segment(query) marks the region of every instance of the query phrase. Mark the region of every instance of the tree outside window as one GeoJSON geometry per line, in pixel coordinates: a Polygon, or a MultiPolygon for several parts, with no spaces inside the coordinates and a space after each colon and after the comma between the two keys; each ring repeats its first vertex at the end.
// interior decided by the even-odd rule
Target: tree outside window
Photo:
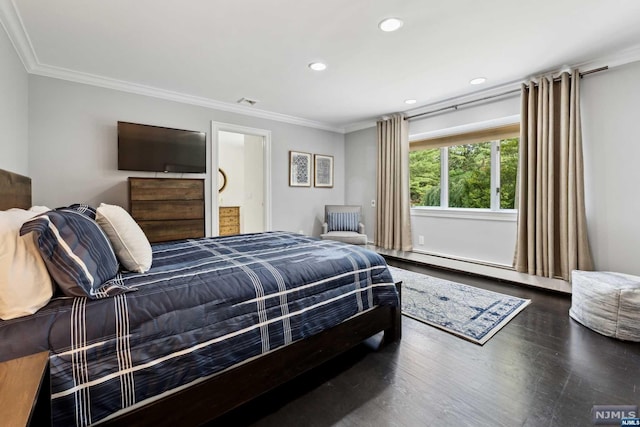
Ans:
{"type": "Polygon", "coordinates": [[[410,151],[410,188],[411,202],[412,206],[440,206],[440,199],[441,189],[440,184],[441,176],[441,158],[440,149],[426,149],[428,150],[410,151]]]}
{"type": "Polygon", "coordinates": [[[478,208],[491,209],[491,142],[476,143],[449,147],[448,152],[449,166],[448,170],[449,178],[449,202],[448,207],[457,208],[478,208]]]}
{"type": "MultiPolygon", "coordinates": [[[[447,145],[436,148],[415,149],[410,152],[410,187],[412,207],[424,206],[429,207],[484,209],[498,210],[503,209],[514,209],[515,203],[518,159],[519,153],[519,138],[511,137],[454,145],[447,145]]],[[[516,130],[510,129],[512,135],[516,130]]]]}
{"type": "Polygon", "coordinates": [[[515,209],[518,162],[519,158],[519,138],[512,138],[500,141],[500,209],[515,209]]]}

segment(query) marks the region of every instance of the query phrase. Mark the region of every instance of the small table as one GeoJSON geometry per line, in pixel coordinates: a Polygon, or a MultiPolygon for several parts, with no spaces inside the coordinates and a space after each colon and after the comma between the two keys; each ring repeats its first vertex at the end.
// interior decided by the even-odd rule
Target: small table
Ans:
{"type": "Polygon", "coordinates": [[[2,414],[1,421],[2,425],[8,427],[34,425],[51,425],[50,389],[49,372],[49,352],[42,352],[35,354],[6,361],[0,363],[0,406],[2,414]]]}

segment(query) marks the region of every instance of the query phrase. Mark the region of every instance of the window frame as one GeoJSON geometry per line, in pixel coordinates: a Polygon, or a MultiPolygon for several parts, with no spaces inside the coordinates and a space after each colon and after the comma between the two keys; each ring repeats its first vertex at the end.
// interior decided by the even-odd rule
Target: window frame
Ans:
{"type": "MultiPolygon", "coordinates": [[[[498,142],[502,139],[492,139],[491,144],[491,155],[490,208],[465,208],[449,207],[449,176],[448,147],[463,144],[437,142],[433,149],[440,149],[440,162],[441,166],[440,175],[440,206],[411,206],[411,215],[424,216],[466,218],[505,221],[517,221],[517,208],[511,209],[500,209],[500,192],[498,191],[500,183],[500,151],[498,142]]],[[[430,149],[424,142],[431,140],[445,140],[459,137],[464,141],[466,135],[477,134],[497,128],[519,125],[520,121],[520,114],[499,119],[465,125],[412,135],[409,136],[409,144],[417,144],[419,148],[412,148],[411,151],[430,149]]],[[[476,142],[490,142],[480,140],[476,142]]]]}

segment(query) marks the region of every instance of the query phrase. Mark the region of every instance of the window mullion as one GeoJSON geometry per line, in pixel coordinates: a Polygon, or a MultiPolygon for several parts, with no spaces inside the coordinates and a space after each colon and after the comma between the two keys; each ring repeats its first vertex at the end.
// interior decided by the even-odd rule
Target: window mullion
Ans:
{"type": "Polygon", "coordinates": [[[449,208],[449,186],[448,147],[443,147],[439,150],[441,150],[441,201],[440,205],[444,208],[449,208]]]}
{"type": "Polygon", "coordinates": [[[498,140],[491,141],[491,210],[499,210],[500,208],[500,141],[498,140]]]}

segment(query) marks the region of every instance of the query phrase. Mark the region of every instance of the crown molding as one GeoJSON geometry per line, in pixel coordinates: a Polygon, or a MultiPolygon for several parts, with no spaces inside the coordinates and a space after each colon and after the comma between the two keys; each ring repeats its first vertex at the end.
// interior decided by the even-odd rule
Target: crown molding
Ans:
{"type": "Polygon", "coordinates": [[[609,69],[635,62],[640,61],[640,44],[638,44],[594,60],[587,61],[576,65],[571,68],[578,68],[582,70],[599,68],[607,65],[609,69]]]}
{"type": "Polygon", "coordinates": [[[48,77],[136,94],[224,111],[249,116],[323,130],[344,134],[344,127],[338,127],[331,124],[235,104],[159,88],[77,71],[40,63],[17,9],[14,0],[0,0],[0,21],[28,73],[48,77]]]}
{"type": "Polygon", "coordinates": [[[325,123],[255,108],[182,93],[159,88],[101,76],[58,67],[39,64],[31,70],[31,74],[59,79],[136,94],[182,103],[244,115],[329,131],[343,134],[345,129],[325,123]]]}
{"type": "Polygon", "coordinates": [[[0,0],[0,23],[5,30],[15,50],[22,62],[27,72],[31,72],[36,66],[38,62],[33,46],[24,26],[23,22],[17,10],[17,8],[13,0],[0,0]]]}
{"type": "Polygon", "coordinates": [[[377,123],[376,121],[372,119],[373,120],[369,120],[350,124],[345,126],[344,129],[345,133],[349,133],[373,127],[376,127],[377,123]]]}

